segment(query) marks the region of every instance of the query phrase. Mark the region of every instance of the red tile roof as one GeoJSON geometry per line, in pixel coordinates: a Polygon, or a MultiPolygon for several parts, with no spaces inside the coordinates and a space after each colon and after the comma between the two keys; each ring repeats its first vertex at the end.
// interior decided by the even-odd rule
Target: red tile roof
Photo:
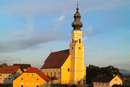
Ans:
{"type": "Polygon", "coordinates": [[[91,81],[94,82],[110,82],[115,76],[101,75],[103,76],[98,76],[92,79],[91,81]]]}
{"type": "Polygon", "coordinates": [[[51,79],[46,76],[46,75],[36,68],[32,67],[27,70],[23,72],[26,73],[36,73],[42,78],[46,81],[49,82],[47,81],[51,81],[51,79]]]}
{"type": "Polygon", "coordinates": [[[0,68],[0,73],[12,73],[12,74],[17,72],[18,69],[20,69],[20,66],[2,66],[2,68],[0,68]]]}
{"type": "Polygon", "coordinates": [[[50,54],[45,61],[45,62],[41,69],[52,68],[60,68],[64,63],[70,54],[69,53],[69,49],[65,50],[59,51],[58,52],[54,52],[50,53],[50,54]]]}

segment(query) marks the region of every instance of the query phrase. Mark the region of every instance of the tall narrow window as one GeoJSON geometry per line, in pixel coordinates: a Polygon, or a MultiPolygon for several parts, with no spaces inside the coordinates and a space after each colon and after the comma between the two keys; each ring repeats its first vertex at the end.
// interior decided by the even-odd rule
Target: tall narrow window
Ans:
{"type": "Polygon", "coordinates": [[[79,43],[81,43],[81,39],[79,39],[79,43]]]}
{"type": "Polygon", "coordinates": [[[48,76],[48,71],[47,74],[48,76]]]}
{"type": "Polygon", "coordinates": [[[56,72],[54,72],[54,76],[56,77],[56,72]]]}
{"type": "Polygon", "coordinates": [[[23,85],[20,86],[23,87],[23,85]]]}
{"type": "Polygon", "coordinates": [[[51,73],[51,78],[52,76],[52,71],[51,73]]]}

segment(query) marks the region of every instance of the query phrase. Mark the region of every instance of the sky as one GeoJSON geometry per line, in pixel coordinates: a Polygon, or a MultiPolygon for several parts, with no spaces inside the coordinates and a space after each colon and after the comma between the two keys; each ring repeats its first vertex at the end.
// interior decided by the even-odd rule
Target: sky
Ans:
{"type": "MultiPolygon", "coordinates": [[[[73,16],[76,12],[77,4],[77,0],[0,0],[0,64],[5,63],[9,65],[16,63],[28,63],[32,65],[30,66],[41,68],[43,65],[45,60],[49,55],[52,52],[68,49],[71,41],[71,31],[74,29],[71,25],[74,20],[73,16]]],[[[101,67],[105,67],[111,65],[120,69],[125,69],[130,71],[130,27],[130,0],[78,0],[79,4],[79,11],[81,15],[81,22],[83,23],[83,27],[81,29],[83,32],[84,54],[84,63],[86,67],[93,65],[101,67]]]]}

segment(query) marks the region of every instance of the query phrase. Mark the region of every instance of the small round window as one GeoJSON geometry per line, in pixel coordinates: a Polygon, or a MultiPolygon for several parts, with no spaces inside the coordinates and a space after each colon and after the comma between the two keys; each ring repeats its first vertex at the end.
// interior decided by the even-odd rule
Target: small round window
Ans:
{"type": "Polygon", "coordinates": [[[81,47],[78,48],[81,49],[81,47]]]}

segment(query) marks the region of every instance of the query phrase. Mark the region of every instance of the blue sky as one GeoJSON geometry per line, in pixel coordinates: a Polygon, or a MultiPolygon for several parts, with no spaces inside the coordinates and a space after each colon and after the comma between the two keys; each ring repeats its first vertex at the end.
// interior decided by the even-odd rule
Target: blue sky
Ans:
{"type": "MultiPolygon", "coordinates": [[[[1,0],[0,3],[0,65],[4,62],[10,65],[17,63],[24,63],[29,63],[35,67],[41,68],[44,63],[44,61],[48,56],[52,49],[52,52],[58,51],[66,49],[69,49],[69,45],[71,41],[71,32],[73,29],[71,24],[74,20],[73,16],[75,15],[77,5],[77,1],[73,0],[16,0],[15,1],[9,0],[1,0]]],[[[79,11],[81,15],[81,20],[84,26],[80,29],[83,31],[84,55],[84,62],[87,67],[90,64],[95,65],[101,67],[105,67],[111,65],[118,68],[130,70],[129,65],[130,67],[130,9],[130,0],[79,0],[79,11]]]]}

